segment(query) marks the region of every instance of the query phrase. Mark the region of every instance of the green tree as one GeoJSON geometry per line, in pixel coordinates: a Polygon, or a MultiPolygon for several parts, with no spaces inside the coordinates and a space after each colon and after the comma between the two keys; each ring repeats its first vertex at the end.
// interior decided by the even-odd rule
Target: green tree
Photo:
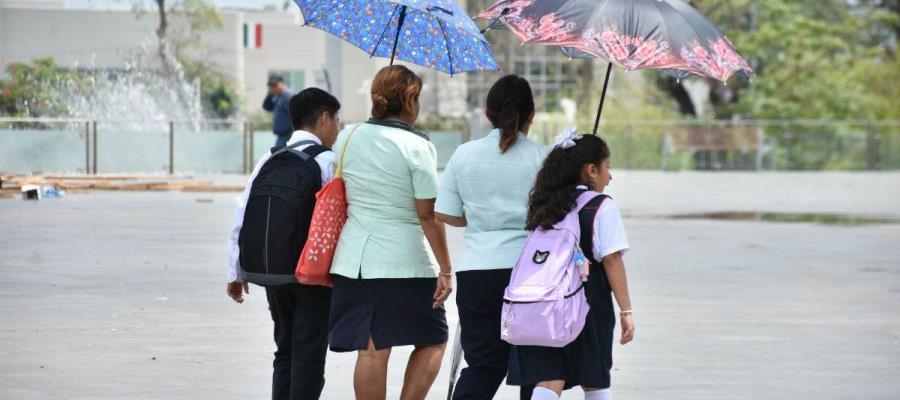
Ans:
{"type": "MultiPolygon", "coordinates": [[[[158,42],[158,52],[164,76],[181,77],[188,81],[200,80],[201,101],[206,115],[221,118],[233,116],[239,108],[240,98],[232,84],[212,66],[207,63],[206,48],[203,38],[205,34],[221,29],[223,25],[222,18],[215,6],[203,0],[154,0],[159,21],[156,33],[158,42]]],[[[188,104],[188,94],[179,92],[182,103],[188,104]]],[[[141,16],[143,1],[134,4],[137,11],[141,16]]]]}
{"type": "MultiPolygon", "coordinates": [[[[780,0],[696,0],[691,3],[720,26],[755,67],[757,73],[751,84],[734,78],[727,86],[715,84],[711,99],[717,117],[729,117],[736,114],[756,118],[897,118],[899,106],[887,111],[896,101],[895,93],[900,82],[894,51],[888,44],[896,42],[898,18],[895,1],[797,0],[787,2],[780,0]],[[872,73],[885,80],[872,82],[872,73]]],[[[662,79],[661,86],[676,98],[680,89],[669,79],[662,79]]]]}
{"type": "Polygon", "coordinates": [[[33,60],[29,62],[20,62],[12,63],[7,66],[8,79],[0,79],[0,115],[19,117],[55,117],[65,115],[67,111],[64,98],[60,94],[61,85],[71,85],[74,90],[90,91],[89,82],[84,75],[76,71],[59,68],[52,58],[33,60]]]}
{"type": "Polygon", "coordinates": [[[234,116],[238,111],[240,107],[240,97],[233,85],[219,73],[213,70],[201,62],[197,62],[186,58],[182,63],[187,78],[191,80],[200,80],[201,99],[205,114],[212,117],[219,118],[228,118],[234,116]]]}

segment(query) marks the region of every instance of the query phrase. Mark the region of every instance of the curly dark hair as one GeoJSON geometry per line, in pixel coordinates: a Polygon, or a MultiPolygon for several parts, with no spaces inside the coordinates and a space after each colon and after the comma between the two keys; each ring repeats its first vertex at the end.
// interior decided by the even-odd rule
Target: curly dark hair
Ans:
{"type": "Polygon", "coordinates": [[[585,135],[575,141],[576,145],[566,149],[558,147],[554,148],[547,157],[538,173],[535,184],[530,193],[526,229],[533,230],[539,228],[548,229],[563,219],[575,206],[579,193],[576,187],[582,183],[581,174],[584,166],[588,164],[599,164],[611,156],[606,142],[596,135],[585,135]]]}

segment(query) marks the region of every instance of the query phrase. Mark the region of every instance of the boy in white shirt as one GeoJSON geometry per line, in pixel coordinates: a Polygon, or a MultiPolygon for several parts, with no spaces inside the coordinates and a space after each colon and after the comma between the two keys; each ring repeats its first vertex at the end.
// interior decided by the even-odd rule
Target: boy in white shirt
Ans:
{"type": "MultiPolygon", "coordinates": [[[[293,267],[299,258],[308,230],[317,191],[333,177],[335,156],[330,149],[336,139],[339,128],[338,112],[341,104],[332,95],[318,88],[309,88],[291,97],[289,104],[291,120],[295,130],[285,146],[277,146],[261,158],[251,175],[235,214],[229,242],[229,265],[226,292],[236,303],[242,303],[249,290],[248,281],[264,286],[273,322],[276,347],[273,378],[272,400],[318,399],[324,385],[324,371],[331,292],[329,287],[298,284],[293,278],[293,267]],[[281,184],[272,181],[284,178],[285,164],[290,168],[302,168],[307,182],[302,185],[294,203],[285,200],[275,192],[281,184]],[[272,208],[273,198],[277,208],[272,208]],[[273,209],[276,217],[271,219],[273,209]],[[315,179],[308,179],[311,173],[315,179]]],[[[285,185],[295,184],[294,179],[286,179],[285,185]]]]}

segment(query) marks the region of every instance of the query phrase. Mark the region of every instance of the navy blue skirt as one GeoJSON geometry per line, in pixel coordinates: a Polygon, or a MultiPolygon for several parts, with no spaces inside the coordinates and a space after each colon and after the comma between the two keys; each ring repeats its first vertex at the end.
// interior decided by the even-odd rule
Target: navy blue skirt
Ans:
{"type": "Polygon", "coordinates": [[[334,282],[332,293],[329,333],[330,350],[337,352],[347,352],[367,349],[370,336],[377,350],[398,346],[442,344],[448,342],[448,329],[444,307],[432,308],[434,293],[436,289],[437,279],[432,278],[384,279],[353,279],[333,274],[334,282]]]}
{"type": "Polygon", "coordinates": [[[556,348],[537,346],[512,346],[507,383],[511,385],[528,386],[544,381],[564,380],[566,389],[578,386],[600,389],[610,388],[610,371],[612,367],[612,351],[614,328],[616,323],[611,294],[603,268],[599,264],[592,264],[588,281],[585,285],[585,292],[590,308],[583,331],[573,342],[561,348],[556,348]]]}

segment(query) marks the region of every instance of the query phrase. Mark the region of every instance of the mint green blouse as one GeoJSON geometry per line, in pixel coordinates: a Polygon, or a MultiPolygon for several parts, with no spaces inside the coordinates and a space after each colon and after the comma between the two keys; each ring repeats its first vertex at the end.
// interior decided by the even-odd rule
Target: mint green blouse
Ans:
{"type": "Polygon", "coordinates": [[[466,218],[467,224],[465,231],[465,251],[460,262],[454,265],[454,272],[510,268],[514,266],[521,252],[528,234],[524,229],[526,221],[529,193],[534,184],[538,172],[548,152],[547,148],[535,143],[522,134],[506,153],[501,153],[499,145],[501,135],[499,129],[494,129],[486,137],[463,144],[457,148],[444,170],[435,209],[439,213],[466,218]]]}
{"type": "MultiPolygon", "coordinates": [[[[436,199],[438,188],[436,150],[431,142],[406,130],[364,123],[354,133],[347,146],[341,175],[345,182],[348,201],[348,219],[341,233],[330,272],[344,277],[369,279],[384,278],[435,278],[439,267],[421,228],[415,206],[415,199],[436,199]]],[[[346,127],[339,135],[333,148],[340,152],[355,125],[346,127]]]]}

